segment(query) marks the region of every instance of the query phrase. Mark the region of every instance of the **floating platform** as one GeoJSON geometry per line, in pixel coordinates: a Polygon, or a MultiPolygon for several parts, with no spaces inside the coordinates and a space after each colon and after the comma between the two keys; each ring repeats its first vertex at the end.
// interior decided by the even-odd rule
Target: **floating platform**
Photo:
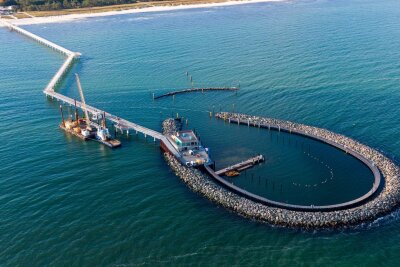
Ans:
{"type": "Polygon", "coordinates": [[[72,129],[66,128],[63,124],[62,122],[59,126],[59,127],[68,133],[73,135],[81,139],[82,140],[86,141],[90,139],[89,138],[82,135],[80,131],[78,132],[74,131],[74,128],[70,128],[72,129]]]}
{"type": "MultiPolygon", "coordinates": [[[[70,128],[66,127],[62,122],[59,126],[59,127],[66,132],[75,136],[84,141],[92,140],[103,144],[111,148],[115,148],[121,146],[121,142],[117,139],[109,138],[107,140],[103,140],[96,138],[96,131],[91,131],[90,135],[88,136],[84,136],[81,132],[81,128],[87,127],[86,126],[82,120],[83,119],[79,119],[79,126],[72,127],[70,128]]],[[[76,124],[76,121],[71,122],[76,124]]]]}
{"type": "Polygon", "coordinates": [[[264,161],[265,160],[263,155],[260,154],[255,157],[253,157],[249,159],[236,164],[225,168],[215,172],[218,175],[236,176],[238,175],[229,175],[234,173],[236,173],[235,174],[250,168],[264,161]]]}
{"type": "Polygon", "coordinates": [[[104,140],[93,138],[90,139],[93,140],[103,144],[111,148],[115,148],[121,146],[121,142],[119,140],[115,139],[104,140]]]}

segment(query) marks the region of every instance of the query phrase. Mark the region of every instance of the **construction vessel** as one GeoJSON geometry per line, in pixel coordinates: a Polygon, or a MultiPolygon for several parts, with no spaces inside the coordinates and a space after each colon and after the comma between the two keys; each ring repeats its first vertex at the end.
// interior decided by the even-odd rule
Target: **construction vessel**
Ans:
{"type": "Polygon", "coordinates": [[[101,119],[101,125],[97,124],[97,129],[94,140],[99,142],[107,146],[112,148],[117,147],[121,145],[121,143],[119,140],[115,139],[112,138],[107,127],[106,126],[106,119],[105,114],[102,116],[100,118],[98,114],[93,117],[96,118],[101,119]]]}
{"type": "Polygon", "coordinates": [[[75,110],[74,119],[69,117],[66,121],[64,118],[64,115],[62,105],[60,105],[60,111],[62,119],[62,123],[58,126],[65,131],[81,139],[87,141],[90,137],[94,137],[95,132],[90,128],[90,124],[88,128],[87,120],[83,119],[84,118],[79,118],[79,113],[76,104],[76,99],[74,102],[75,110]]]}
{"type": "Polygon", "coordinates": [[[60,128],[73,135],[83,140],[93,140],[101,143],[107,146],[112,148],[117,147],[121,145],[120,141],[112,138],[106,125],[106,118],[105,114],[93,114],[92,119],[97,121],[97,123],[90,120],[88,110],[86,107],[86,102],[84,96],[83,91],[78,74],[74,74],[76,75],[76,80],[82,104],[81,107],[84,112],[85,116],[84,118],[79,118],[79,114],[75,99],[75,121],[71,118],[66,119],[65,121],[62,106],[60,106],[60,110],[62,118],[62,123],[60,124],[60,128]],[[101,123],[98,121],[101,120],[101,123]]]}

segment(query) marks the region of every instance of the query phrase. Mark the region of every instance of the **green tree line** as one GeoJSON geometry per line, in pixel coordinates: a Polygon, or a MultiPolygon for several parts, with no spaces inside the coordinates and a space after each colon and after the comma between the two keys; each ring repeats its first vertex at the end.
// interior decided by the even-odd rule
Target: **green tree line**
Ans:
{"type": "Polygon", "coordinates": [[[26,11],[36,11],[55,10],[72,8],[89,7],[102,6],[119,4],[134,3],[138,0],[5,0],[2,5],[17,5],[19,10],[26,11]]]}

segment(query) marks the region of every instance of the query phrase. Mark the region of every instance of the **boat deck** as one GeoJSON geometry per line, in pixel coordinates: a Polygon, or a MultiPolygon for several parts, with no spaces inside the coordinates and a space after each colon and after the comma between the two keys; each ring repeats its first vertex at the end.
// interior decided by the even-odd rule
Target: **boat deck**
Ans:
{"type": "Polygon", "coordinates": [[[241,162],[234,165],[229,166],[225,168],[215,172],[218,175],[225,175],[227,172],[234,171],[240,172],[252,167],[264,161],[264,156],[260,154],[247,160],[241,162]]]}

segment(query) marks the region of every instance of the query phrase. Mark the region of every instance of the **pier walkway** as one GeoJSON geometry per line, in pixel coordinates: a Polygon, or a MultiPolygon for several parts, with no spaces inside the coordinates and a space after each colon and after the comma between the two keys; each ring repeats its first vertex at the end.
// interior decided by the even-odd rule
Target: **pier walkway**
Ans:
{"type": "Polygon", "coordinates": [[[239,172],[252,167],[256,164],[257,164],[264,161],[264,156],[262,155],[258,155],[255,157],[253,157],[249,159],[236,164],[225,168],[215,172],[218,175],[225,175],[227,172],[232,171],[237,171],[239,172]]]}
{"type": "Polygon", "coordinates": [[[9,29],[25,36],[32,39],[37,42],[58,52],[67,57],[64,62],[57,72],[52,78],[49,83],[44,89],[44,93],[54,91],[56,85],[60,82],[64,75],[72,65],[75,59],[80,57],[82,55],[78,52],[74,52],[69,50],[50,41],[34,34],[30,32],[1,19],[0,23],[7,27],[9,29]]]}
{"type": "Polygon", "coordinates": [[[1,23],[11,30],[19,33],[36,41],[41,44],[53,49],[67,56],[68,56],[75,53],[71,51],[52,42],[48,40],[34,34],[30,32],[12,24],[4,20],[0,20],[0,24],[1,23]]]}
{"type": "MultiPolygon", "coordinates": [[[[66,57],[65,61],[50,81],[43,91],[46,96],[50,97],[66,104],[73,105],[75,104],[75,100],[59,93],[55,92],[56,85],[60,82],[68,70],[72,65],[75,59],[82,55],[78,52],[74,52],[30,32],[8,22],[4,20],[0,19],[0,24],[2,24],[11,30],[21,34],[35,41],[60,53],[66,57]]],[[[86,110],[92,114],[105,114],[106,119],[114,123],[114,126],[122,131],[127,131],[128,135],[131,129],[137,133],[142,133],[145,137],[150,136],[156,141],[157,140],[163,141],[165,144],[175,156],[179,156],[179,153],[166,137],[161,133],[118,117],[102,110],[86,104],[86,110]]],[[[83,104],[79,101],[76,101],[77,107],[84,110],[83,104]]]]}

